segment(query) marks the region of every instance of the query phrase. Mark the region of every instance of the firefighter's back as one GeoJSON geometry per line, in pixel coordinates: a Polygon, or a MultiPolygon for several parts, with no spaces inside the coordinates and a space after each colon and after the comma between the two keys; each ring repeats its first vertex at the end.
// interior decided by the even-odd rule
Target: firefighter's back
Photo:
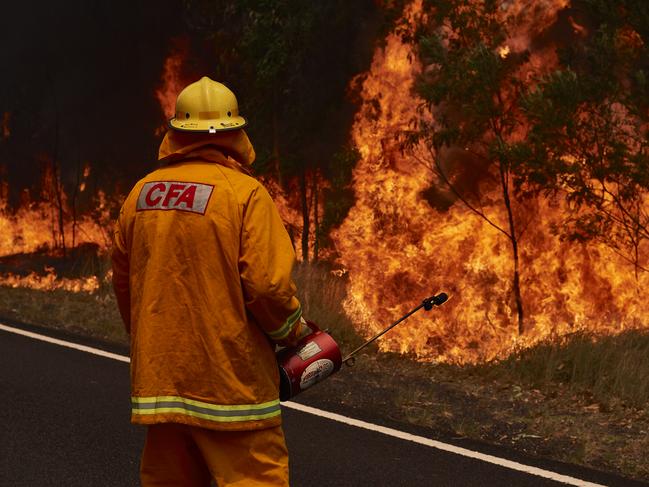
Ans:
{"type": "Polygon", "coordinates": [[[230,407],[240,408],[239,417],[247,417],[246,429],[253,426],[250,422],[276,423],[279,412],[276,389],[277,373],[273,350],[261,329],[251,322],[246,312],[244,294],[240,285],[239,262],[243,213],[251,194],[263,189],[256,180],[232,168],[214,162],[186,161],[155,170],[137,184],[124,206],[127,242],[130,247],[132,378],[132,394],[143,406],[133,417],[135,422],[149,423],[169,420],[221,429],[237,429],[241,426],[230,407]],[[159,407],[153,407],[149,402],[157,402],[159,407]],[[198,407],[190,401],[199,401],[198,407]],[[153,400],[162,397],[170,400],[153,400]]]}

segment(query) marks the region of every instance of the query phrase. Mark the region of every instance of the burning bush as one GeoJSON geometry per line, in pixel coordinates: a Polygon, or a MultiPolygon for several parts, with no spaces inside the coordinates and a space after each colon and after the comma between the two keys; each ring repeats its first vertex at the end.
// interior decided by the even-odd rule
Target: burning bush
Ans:
{"type": "Polygon", "coordinates": [[[382,344],[383,349],[412,353],[429,360],[472,362],[500,357],[519,347],[580,330],[611,333],[646,325],[649,309],[641,291],[647,283],[647,196],[649,192],[642,76],[643,41],[621,42],[619,34],[635,23],[649,21],[628,2],[606,13],[600,2],[566,2],[451,0],[433,3],[414,1],[406,8],[400,34],[389,34],[384,48],[377,49],[370,72],[362,83],[363,101],[351,133],[362,157],[354,173],[355,205],[333,239],[350,278],[350,293],[344,307],[370,332],[410,307],[416,298],[440,288],[455,296],[433,321],[420,316],[412,326],[398,330],[382,344]],[[607,55],[618,69],[611,73],[607,55]],[[583,18],[594,28],[580,26],[583,18]]]}
{"type": "MultiPolygon", "coordinates": [[[[277,203],[302,261],[328,259],[344,277],[337,283],[333,308],[340,302],[360,333],[370,335],[438,289],[453,297],[432,319],[423,314],[390,333],[380,345],[385,350],[411,353],[423,360],[467,363],[490,360],[531,344],[580,331],[611,334],[648,325],[649,304],[641,292],[647,284],[649,164],[647,154],[646,16],[635,1],[617,2],[614,7],[596,0],[510,0],[495,2],[476,0],[410,1],[398,26],[375,51],[370,70],[348,83],[360,101],[348,141],[333,143],[345,117],[322,116],[337,103],[332,94],[348,81],[349,69],[321,71],[347,49],[357,31],[348,24],[364,5],[346,2],[307,5],[297,13],[287,4],[272,11],[262,2],[226,10],[227,24],[219,27],[206,2],[199,17],[217,30],[205,39],[218,39],[225,73],[240,82],[242,91],[259,107],[257,125],[259,170],[277,203]],[[341,29],[332,46],[322,46],[316,32],[341,29]],[[227,50],[229,39],[237,39],[240,49],[227,50]],[[247,77],[261,65],[264,76],[247,77]],[[340,18],[322,14],[338,9],[340,18]],[[287,56],[269,56],[284,49],[287,56]]],[[[104,267],[93,264],[109,247],[112,220],[120,200],[118,188],[110,195],[87,189],[90,166],[78,163],[75,183],[64,190],[56,150],[52,157],[41,157],[44,170],[40,191],[25,192],[17,210],[9,209],[6,184],[0,187],[0,265],[8,284],[86,290],[106,284],[104,267]],[[94,257],[76,265],[79,245],[94,245],[94,257]],[[75,284],[54,278],[86,279],[75,284]]],[[[150,94],[161,102],[161,119],[172,111],[175,94],[191,77],[184,71],[198,67],[189,39],[177,38],[162,66],[162,80],[150,94]]],[[[2,139],[14,137],[15,117],[4,112],[2,139]]]]}

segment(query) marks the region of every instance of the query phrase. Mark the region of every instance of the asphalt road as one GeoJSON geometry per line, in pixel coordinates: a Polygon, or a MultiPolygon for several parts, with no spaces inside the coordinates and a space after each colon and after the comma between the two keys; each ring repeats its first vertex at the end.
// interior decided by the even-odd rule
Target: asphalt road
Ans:
{"type": "MultiPolygon", "coordinates": [[[[40,486],[138,486],[138,459],[143,441],[143,429],[129,424],[128,364],[0,330],[0,391],[3,401],[0,410],[0,487],[40,486]]],[[[310,486],[556,486],[565,484],[370,431],[284,407],[284,425],[291,458],[291,483],[293,487],[310,486]]],[[[554,471],[604,485],[634,486],[642,484],[587,470],[556,463],[554,471]]],[[[539,466],[539,461],[524,458],[523,463],[539,466]]]]}

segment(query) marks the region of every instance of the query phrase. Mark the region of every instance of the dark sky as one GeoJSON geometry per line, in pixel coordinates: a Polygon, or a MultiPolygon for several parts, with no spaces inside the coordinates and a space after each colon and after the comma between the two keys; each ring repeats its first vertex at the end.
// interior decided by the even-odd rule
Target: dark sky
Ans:
{"type": "Polygon", "coordinates": [[[0,165],[4,166],[4,178],[9,180],[12,188],[32,186],[37,180],[43,155],[58,152],[65,182],[75,181],[78,162],[92,164],[95,178],[132,180],[142,175],[155,159],[159,139],[153,133],[164,119],[153,91],[159,84],[164,60],[176,37],[184,35],[180,2],[127,1],[67,0],[63,2],[14,2],[2,6],[0,65],[2,69],[0,80],[0,121],[5,111],[10,113],[9,127],[11,134],[8,138],[0,134],[0,165]]]}
{"type": "MultiPolygon", "coordinates": [[[[38,191],[44,162],[55,156],[61,168],[61,178],[68,193],[75,186],[80,167],[88,164],[92,167],[88,195],[100,190],[127,192],[136,180],[154,168],[161,137],[155,131],[166,123],[154,90],[160,86],[165,58],[179,45],[186,46],[187,53],[182,74],[183,84],[207,75],[224,82],[238,94],[236,75],[219,66],[219,47],[210,32],[197,30],[196,22],[186,22],[182,0],[164,1],[142,0],[69,0],[54,2],[42,0],[38,2],[3,2],[0,18],[0,67],[0,181],[9,181],[11,201],[17,205],[23,188],[30,188],[33,196],[38,191]],[[5,136],[2,121],[8,117],[10,136],[5,136]]],[[[335,102],[314,131],[314,140],[303,144],[313,149],[317,143],[331,151],[345,142],[355,108],[352,100],[345,100],[349,78],[369,67],[376,37],[382,19],[370,0],[364,0],[348,13],[355,21],[351,28],[342,28],[338,49],[325,50],[325,62],[337,67],[319,89],[326,90],[335,102]]],[[[251,124],[250,133],[257,148],[256,130],[251,124]]],[[[239,100],[242,107],[247,108],[244,100],[239,100]]],[[[310,84],[303,94],[314,88],[310,84]]]]}

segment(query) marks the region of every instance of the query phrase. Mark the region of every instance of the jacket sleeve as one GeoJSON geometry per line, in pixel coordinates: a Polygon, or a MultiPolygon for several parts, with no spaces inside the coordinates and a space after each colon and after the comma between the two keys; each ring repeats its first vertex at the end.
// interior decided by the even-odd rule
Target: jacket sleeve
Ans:
{"type": "Polygon", "coordinates": [[[300,333],[302,309],[296,295],[296,288],[291,278],[295,255],[292,244],[273,201],[261,184],[251,194],[243,209],[243,219],[239,268],[247,308],[270,339],[281,345],[293,344],[300,333]]]}
{"type": "Polygon", "coordinates": [[[127,247],[123,230],[122,222],[123,214],[122,210],[119,218],[114,226],[112,252],[111,251],[112,269],[112,276],[113,286],[120,314],[124,323],[127,333],[130,333],[130,300],[129,277],[129,261],[127,247]]]}

